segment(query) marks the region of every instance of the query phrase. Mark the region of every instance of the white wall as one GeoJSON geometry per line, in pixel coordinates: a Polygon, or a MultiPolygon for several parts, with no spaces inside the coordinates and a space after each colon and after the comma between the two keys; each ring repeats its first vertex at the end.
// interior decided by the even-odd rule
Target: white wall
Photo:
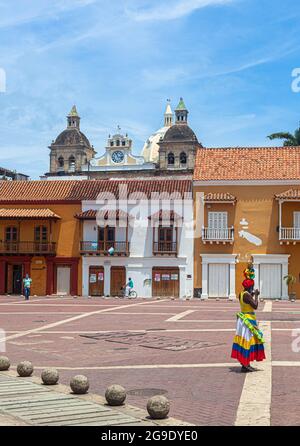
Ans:
{"type": "MultiPolygon", "coordinates": [[[[134,288],[140,297],[151,297],[152,293],[152,285],[147,285],[146,279],[152,280],[152,271],[153,267],[178,267],[180,272],[180,297],[193,297],[193,252],[194,246],[193,231],[182,227],[178,228],[178,256],[153,256],[153,228],[149,219],[142,215],[140,224],[135,220],[134,226],[130,225],[128,231],[128,240],[130,243],[130,253],[129,257],[83,256],[83,288],[82,292],[84,296],[88,296],[89,290],[89,266],[104,266],[104,284],[105,294],[109,296],[110,290],[110,268],[113,266],[126,266],[126,278],[131,277],[134,282],[134,288]]],[[[83,221],[83,235],[84,241],[97,241],[97,225],[96,221],[88,221],[83,221]]],[[[116,241],[125,241],[126,237],[126,228],[116,228],[116,241]]],[[[83,212],[89,209],[101,209],[102,206],[94,202],[84,202],[82,208],[83,212]]],[[[192,206],[187,220],[192,219],[192,206]]],[[[134,211],[129,207],[128,212],[134,211]]]]}

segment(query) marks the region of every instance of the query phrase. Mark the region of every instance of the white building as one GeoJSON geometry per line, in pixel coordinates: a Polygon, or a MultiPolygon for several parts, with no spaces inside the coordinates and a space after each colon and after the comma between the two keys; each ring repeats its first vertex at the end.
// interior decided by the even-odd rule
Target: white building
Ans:
{"type": "Polygon", "coordinates": [[[81,220],[82,239],[81,243],[83,296],[96,295],[121,295],[120,289],[127,283],[130,277],[133,281],[135,290],[139,297],[170,296],[184,298],[193,296],[193,209],[190,180],[176,180],[161,178],[154,180],[106,180],[107,191],[115,193],[116,185],[122,185],[126,187],[126,198],[120,198],[120,192],[116,198],[117,211],[111,205],[114,200],[107,201],[103,193],[96,200],[82,202],[82,213],[76,216],[81,220]],[[153,193],[159,194],[160,200],[153,199],[153,193]],[[144,194],[144,199],[139,199],[137,194],[144,194]]]}

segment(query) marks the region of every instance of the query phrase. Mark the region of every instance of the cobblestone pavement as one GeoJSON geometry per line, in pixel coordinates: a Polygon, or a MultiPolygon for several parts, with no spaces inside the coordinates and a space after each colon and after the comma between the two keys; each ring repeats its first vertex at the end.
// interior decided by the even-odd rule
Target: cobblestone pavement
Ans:
{"type": "Polygon", "coordinates": [[[18,362],[25,359],[34,362],[36,377],[44,367],[53,366],[59,369],[62,383],[67,385],[71,376],[80,373],[87,375],[91,383],[91,392],[103,395],[108,384],[118,383],[126,387],[128,394],[128,403],[144,409],[149,396],[162,393],[171,399],[171,416],[198,425],[222,425],[247,424],[240,416],[242,404],[253,404],[253,410],[257,415],[256,424],[300,424],[300,393],[299,389],[300,354],[291,349],[300,345],[293,330],[300,329],[300,303],[283,302],[261,303],[257,316],[265,328],[270,331],[271,347],[268,357],[270,367],[257,367],[262,371],[246,376],[240,373],[239,365],[230,359],[231,347],[235,329],[236,313],[239,308],[238,303],[225,300],[202,302],[196,299],[188,301],[129,299],[77,298],[33,298],[27,303],[20,298],[3,296],[0,300],[0,328],[5,329],[7,337],[6,354],[10,357],[13,371],[18,362]],[[270,392],[264,384],[271,380],[270,392]],[[254,392],[262,387],[264,393],[254,392]]]}

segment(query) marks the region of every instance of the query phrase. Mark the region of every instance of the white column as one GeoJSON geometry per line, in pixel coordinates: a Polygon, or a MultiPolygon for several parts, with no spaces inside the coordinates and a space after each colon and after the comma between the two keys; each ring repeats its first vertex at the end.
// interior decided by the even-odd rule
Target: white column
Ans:
{"type": "Polygon", "coordinates": [[[180,299],[185,299],[183,298],[187,297],[186,283],[186,268],[183,266],[179,266],[179,288],[179,295],[180,299]]]}
{"type": "Polygon", "coordinates": [[[82,296],[84,297],[88,297],[89,293],[89,265],[86,258],[84,257],[83,256],[82,269],[82,296]]]}
{"type": "Polygon", "coordinates": [[[282,230],[281,232],[282,226],[282,202],[280,199],[279,204],[279,240],[281,240],[281,234],[282,230]]]}
{"type": "Polygon", "coordinates": [[[110,296],[111,278],[111,263],[106,261],[104,263],[104,295],[106,296],[110,296]]]}
{"type": "MultiPolygon", "coordinates": [[[[284,300],[288,300],[289,298],[288,291],[288,287],[285,281],[283,279],[282,282],[282,299],[284,300]]],[[[283,263],[282,266],[282,278],[288,275],[288,263],[283,263]]]]}
{"type": "Polygon", "coordinates": [[[259,263],[253,263],[253,265],[255,272],[255,280],[254,278],[255,286],[254,284],[255,289],[260,289],[260,285],[259,268],[259,263]]]}
{"type": "Polygon", "coordinates": [[[229,277],[230,291],[229,298],[230,300],[234,300],[236,299],[235,284],[235,269],[236,271],[235,265],[235,261],[234,263],[230,263],[229,268],[229,277]]]}
{"type": "Polygon", "coordinates": [[[201,299],[208,299],[208,263],[203,261],[203,258],[202,261],[202,290],[201,299]]]}

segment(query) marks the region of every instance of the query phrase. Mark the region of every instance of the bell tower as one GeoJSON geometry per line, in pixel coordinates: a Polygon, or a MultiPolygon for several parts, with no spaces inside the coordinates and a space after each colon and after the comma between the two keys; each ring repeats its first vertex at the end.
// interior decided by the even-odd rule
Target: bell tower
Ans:
{"type": "Polygon", "coordinates": [[[67,117],[67,124],[69,128],[77,128],[79,131],[80,129],[80,116],[79,116],[75,105],[74,105],[71,110],[67,117]]]}
{"type": "Polygon", "coordinates": [[[49,175],[80,175],[82,171],[82,167],[88,163],[94,157],[96,153],[93,146],[90,143],[88,139],[80,130],[80,117],[75,104],[67,116],[67,126],[65,130],[59,134],[49,147],[50,151],[50,170],[49,175]]]}
{"type": "Polygon", "coordinates": [[[186,107],[182,97],[181,97],[178,105],[176,109],[175,110],[176,121],[175,124],[187,124],[188,120],[188,113],[189,113],[186,107]]]}
{"type": "Polygon", "coordinates": [[[168,99],[166,109],[164,115],[164,127],[171,127],[173,124],[173,115],[170,103],[171,102],[170,99],[168,99]]]}

